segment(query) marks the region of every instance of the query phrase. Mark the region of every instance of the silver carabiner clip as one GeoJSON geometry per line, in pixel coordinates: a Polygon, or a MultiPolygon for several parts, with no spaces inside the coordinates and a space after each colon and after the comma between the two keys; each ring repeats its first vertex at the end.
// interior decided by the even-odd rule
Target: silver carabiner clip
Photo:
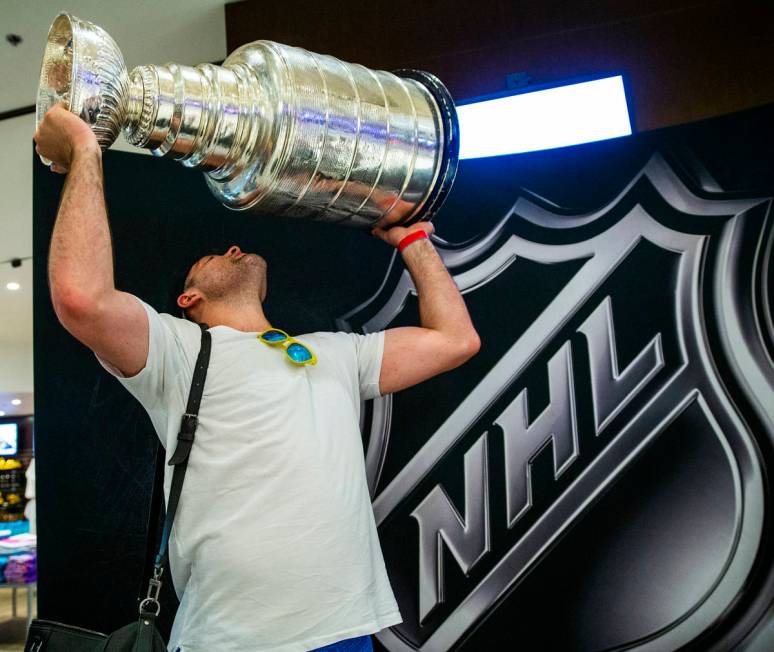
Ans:
{"type": "Polygon", "coordinates": [[[163,573],[163,569],[154,569],[154,578],[149,580],[149,585],[146,598],[142,600],[139,606],[139,611],[140,615],[151,615],[158,616],[160,612],[160,606],[159,597],[162,583],[159,579],[163,573]]]}

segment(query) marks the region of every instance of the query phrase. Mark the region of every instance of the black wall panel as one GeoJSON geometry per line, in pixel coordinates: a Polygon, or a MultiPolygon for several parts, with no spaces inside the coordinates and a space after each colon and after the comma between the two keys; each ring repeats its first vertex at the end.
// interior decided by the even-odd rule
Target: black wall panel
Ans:
{"type": "MultiPolygon", "coordinates": [[[[515,246],[516,253],[465,295],[484,344],[479,355],[463,367],[369,409],[364,426],[379,532],[405,624],[378,638],[377,647],[390,650],[511,648],[543,650],[674,649],[678,640],[694,649],[731,649],[762,617],[774,594],[771,529],[772,406],[759,403],[768,390],[762,380],[750,386],[728,347],[722,288],[737,282],[740,310],[759,326],[749,337],[759,343],[761,377],[771,382],[774,337],[771,331],[772,278],[770,197],[774,196],[773,107],[615,141],[539,153],[463,162],[456,185],[437,221],[438,243],[460,285],[468,282],[502,247],[515,246]],[[490,549],[465,573],[444,543],[443,557],[446,598],[419,624],[418,599],[420,537],[416,509],[437,485],[465,519],[465,499],[475,476],[464,473],[463,455],[486,436],[490,549]],[[530,424],[551,402],[546,364],[567,342],[571,351],[578,455],[559,476],[548,444],[530,456],[532,503],[525,517],[508,528],[507,483],[519,469],[508,462],[501,414],[525,388],[530,424]],[[659,332],[663,364],[638,396],[610,418],[608,429],[595,436],[593,356],[581,328],[609,298],[620,370],[624,371],[659,332]],[[597,463],[617,447],[631,424],[645,424],[666,382],[685,368],[687,388],[708,400],[688,403],[652,437],[641,435],[626,466],[604,467],[597,463]],[[468,406],[479,386],[492,387],[492,403],[458,433],[453,447],[395,499],[395,479],[424,456],[422,449],[460,405],[468,406]],[[554,531],[543,530],[546,547],[504,583],[505,588],[474,615],[464,601],[497,574],[498,562],[552,521],[554,531]],[[558,298],[598,260],[617,257],[621,239],[609,237],[626,222],[643,229],[643,236],[589,292],[582,304],[555,305],[558,298]],[[695,291],[700,338],[710,364],[703,373],[684,342],[688,328],[678,307],[690,248],[701,241],[695,291]],[[725,610],[708,628],[691,625],[691,616],[721,584],[725,562],[744,573],[743,587],[723,595],[725,610]],[[549,517],[574,492],[587,491],[588,502],[560,527],[549,517]],[[565,310],[568,319],[554,331],[525,336],[534,322],[565,310]],[[745,225],[732,256],[722,248],[731,223],[745,225]],[[513,359],[514,375],[503,388],[493,386],[493,369],[506,369],[513,359]],[[519,342],[532,348],[528,362],[516,370],[519,342]],[[758,500],[764,512],[756,522],[743,507],[758,500]],[[385,408],[392,415],[387,439],[377,416],[385,408]],[[586,254],[564,254],[600,242],[586,254]],[[754,536],[745,548],[735,537],[754,536]]],[[[46,285],[46,255],[62,180],[36,162],[34,175],[36,431],[40,560],[40,616],[107,631],[132,618],[140,585],[156,438],[142,409],[55,320],[46,285]]],[[[264,255],[269,263],[268,315],[272,323],[293,333],[374,325],[403,273],[388,247],[367,234],[343,228],[228,212],[212,198],[199,174],[167,161],[109,151],[105,156],[106,192],[114,241],[117,287],[134,293],[161,310],[172,310],[180,273],[199,255],[235,244],[264,255]]],[[[384,326],[417,323],[416,299],[411,294],[384,326]]],[[[677,405],[684,396],[675,389],[665,395],[677,405]]]]}

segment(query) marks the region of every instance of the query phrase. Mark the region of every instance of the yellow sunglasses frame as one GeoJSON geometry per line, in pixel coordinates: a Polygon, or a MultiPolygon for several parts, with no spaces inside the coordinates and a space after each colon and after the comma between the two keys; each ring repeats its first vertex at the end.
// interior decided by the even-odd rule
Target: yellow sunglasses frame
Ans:
{"type": "Polygon", "coordinates": [[[260,341],[269,346],[278,347],[282,347],[288,360],[293,364],[297,366],[313,365],[317,365],[317,359],[313,351],[305,344],[297,340],[281,329],[277,328],[270,328],[256,336],[260,341]],[[293,359],[287,349],[293,344],[297,344],[304,347],[312,357],[308,360],[299,362],[293,359]],[[282,334],[286,337],[283,340],[271,341],[264,339],[263,336],[269,332],[277,332],[282,334]]]}

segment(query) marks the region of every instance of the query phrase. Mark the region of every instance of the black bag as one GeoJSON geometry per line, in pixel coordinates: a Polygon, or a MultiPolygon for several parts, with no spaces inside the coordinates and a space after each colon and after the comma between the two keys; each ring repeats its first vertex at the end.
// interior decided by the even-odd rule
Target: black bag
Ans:
{"type": "Polygon", "coordinates": [[[32,621],[28,634],[24,652],[166,652],[166,644],[156,628],[155,621],[160,611],[159,595],[164,567],[168,560],[168,543],[184,480],[189,456],[198,422],[198,413],[211,352],[211,334],[202,326],[201,346],[194,371],[186,411],[181,420],[178,442],[173,455],[169,462],[174,468],[167,511],[158,551],[154,560],[153,576],[150,580],[147,595],[139,604],[139,619],[108,635],[69,625],[38,619],[32,621]]]}
{"type": "Polygon", "coordinates": [[[108,635],[81,628],[45,620],[34,620],[31,625],[24,652],[166,652],[166,645],[155,626],[155,615],[145,616],[141,615],[138,621],[130,624],[108,635]]]}

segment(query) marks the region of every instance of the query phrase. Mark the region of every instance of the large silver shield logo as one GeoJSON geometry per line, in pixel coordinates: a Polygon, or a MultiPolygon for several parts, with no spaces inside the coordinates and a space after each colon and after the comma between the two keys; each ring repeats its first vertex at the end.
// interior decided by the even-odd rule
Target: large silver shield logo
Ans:
{"type": "MultiPolygon", "coordinates": [[[[705,566],[680,601],[615,644],[628,649],[661,651],[678,649],[721,621],[749,579],[759,552],[764,523],[764,473],[756,439],[774,436],[774,343],[766,271],[772,256],[770,198],[733,198],[712,187],[691,191],[658,154],[606,208],[592,213],[573,216],[535,197],[521,196],[492,232],[465,247],[438,245],[445,262],[471,306],[478,294],[497,285],[517,262],[570,270],[565,281],[511,342],[498,343],[503,352],[463,395],[448,400],[444,419],[428,433],[395,429],[399,397],[380,398],[366,413],[367,467],[375,515],[404,624],[378,634],[378,641],[391,652],[454,650],[479,629],[573,525],[671,425],[688,415],[702,425],[701,436],[713,439],[728,471],[729,517],[710,567],[705,566]],[[658,323],[622,304],[627,280],[651,277],[662,297],[663,319],[658,323]],[[553,492],[549,500],[537,500],[533,474],[537,454],[551,450],[553,492]],[[387,474],[392,447],[404,437],[422,437],[415,450],[387,474]],[[637,257],[646,249],[660,262],[643,266],[637,257]],[[624,342],[624,332],[635,332],[636,350],[624,342]],[[449,490],[452,470],[461,478],[456,491],[449,490]],[[589,392],[578,391],[581,374],[589,392]]],[[[409,275],[392,266],[378,294],[338,321],[344,329],[371,333],[394,325],[415,293],[409,275]]],[[[518,302],[530,288],[511,283],[498,290],[504,302],[518,302]]]]}

